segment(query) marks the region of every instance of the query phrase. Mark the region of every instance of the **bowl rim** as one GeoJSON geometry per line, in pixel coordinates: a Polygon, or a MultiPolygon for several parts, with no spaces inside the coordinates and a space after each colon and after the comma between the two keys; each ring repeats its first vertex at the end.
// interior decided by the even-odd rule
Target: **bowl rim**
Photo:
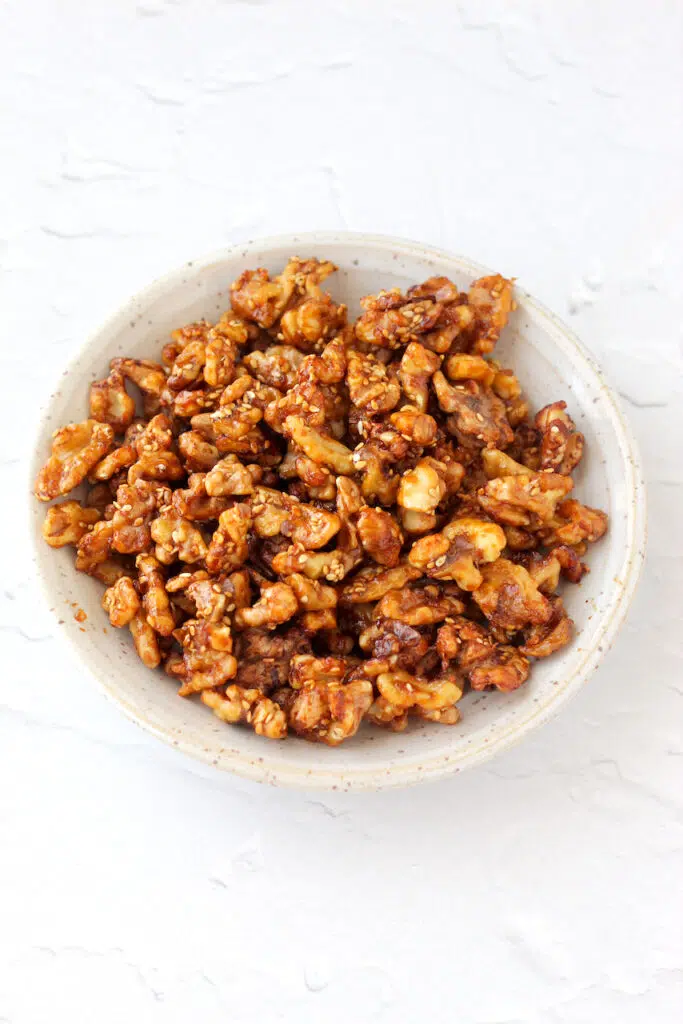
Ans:
{"type": "MultiPolygon", "coordinates": [[[[634,596],[644,562],[647,533],[647,510],[646,489],[638,446],[620,403],[590,351],[559,317],[515,283],[515,298],[548,321],[595,381],[610,408],[621,458],[630,470],[627,474],[628,502],[633,511],[629,540],[624,552],[623,580],[594,642],[551,703],[540,708],[457,760],[446,752],[426,756],[420,763],[395,761],[388,767],[350,768],[340,763],[339,767],[312,772],[301,765],[289,764],[268,765],[268,755],[257,759],[237,750],[226,750],[218,760],[208,751],[166,728],[158,726],[128,702],[90,666],[76,638],[60,627],[54,632],[108,699],[117,705],[129,720],[174,748],[210,766],[250,780],[301,789],[375,790],[406,786],[451,775],[484,762],[519,743],[531,731],[549,721],[578,692],[612,646],[634,596]]],[[[137,309],[180,282],[189,269],[196,273],[224,260],[286,246],[301,247],[309,245],[356,244],[359,248],[388,250],[423,259],[456,263],[474,278],[494,272],[472,260],[447,250],[397,236],[349,231],[316,231],[268,236],[235,243],[186,262],[154,279],[151,283],[138,290],[89,333],[67,363],[59,379],[73,372],[99,337],[123,321],[130,310],[137,309]]],[[[35,510],[32,481],[45,453],[40,452],[40,439],[46,431],[51,406],[61,387],[58,383],[41,402],[32,438],[27,499],[27,524],[35,510]]],[[[38,571],[39,591],[57,626],[60,614],[52,608],[47,579],[38,571]]],[[[30,530],[34,565],[40,553],[38,536],[30,530]]]]}

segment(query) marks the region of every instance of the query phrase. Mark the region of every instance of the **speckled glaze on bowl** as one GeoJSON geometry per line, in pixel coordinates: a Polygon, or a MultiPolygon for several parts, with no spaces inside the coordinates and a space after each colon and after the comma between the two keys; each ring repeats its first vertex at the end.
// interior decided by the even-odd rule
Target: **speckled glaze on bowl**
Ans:
{"type": "MultiPolygon", "coordinates": [[[[553,716],[584,683],[614,639],[633,594],[645,553],[645,494],[638,454],[622,412],[589,353],[558,319],[518,288],[518,306],[495,353],[504,364],[514,367],[534,408],[564,397],[587,442],[587,454],[576,476],[576,495],[586,503],[609,511],[611,526],[607,537],[590,550],[590,573],[580,587],[565,587],[566,604],[579,629],[576,641],[555,656],[535,663],[529,683],[513,694],[468,694],[461,703],[464,718],[456,728],[418,722],[399,735],[368,726],[341,747],[331,748],[295,740],[269,742],[246,729],[224,725],[201,704],[177,697],[175,684],[160,672],[149,672],[136,657],[128,632],[109,628],[100,604],[103,586],[74,570],[72,550],[53,551],[43,543],[39,532],[46,508],[31,497],[29,515],[36,571],[52,611],[61,622],[59,629],[104,691],[137,724],[190,756],[253,780],[310,789],[371,789],[406,785],[443,776],[477,764],[506,749],[553,716]],[[83,633],[72,615],[75,604],[88,614],[83,633]]],[[[215,319],[229,304],[229,284],[243,269],[261,266],[277,272],[290,255],[327,257],[340,266],[329,289],[356,313],[360,296],[397,285],[403,287],[437,273],[449,276],[461,287],[487,271],[467,260],[405,240],[379,236],[319,233],[257,240],[188,263],[140,292],[92,336],[65,372],[42,414],[31,470],[32,479],[48,453],[51,433],[63,423],[86,418],[89,383],[107,374],[109,359],[122,354],[155,359],[172,328],[202,317],[215,319]]]]}

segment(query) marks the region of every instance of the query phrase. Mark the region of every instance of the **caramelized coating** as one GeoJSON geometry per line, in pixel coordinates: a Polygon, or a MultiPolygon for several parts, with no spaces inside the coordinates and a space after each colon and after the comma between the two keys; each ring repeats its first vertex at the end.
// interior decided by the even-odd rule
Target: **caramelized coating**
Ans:
{"type": "Polygon", "coordinates": [[[490,623],[497,628],[506,632],[514,632],[530,625],[541,625],[547,623],[551,617],[552,609],[548,599],[541,593],[533,579],[526,569],[504,558],[498,558],[495,562],[482,568],[483,583],[473,592],[473,598],[490,623]]]}
{"type": "Polygon", "coordinates": [[[135,403],[132,397],[127,393],[123,374],[117,370],[112,369],[108,377],[92,384],[90,390],[90,415],[92,419],[111,425],[117,434],[124,432],[134,419],[135,413],[135,403]]]}
{"type": "Polygon", "coordinates": [[[540,468],[568,476],[576,467],[582,458],[585,441],[583,434],[576,430],[575,424],[566,411],[566,402],[560,401],[546,406],[537,413],[534,424],[541,433],[540,468]]]}
{"type": "Polygon", "coordinates": [[[51,547],[58,548],[69,545],[76,546],[100,518],[100,514],[96,508],[84,508],[76,501],[71,500],[51,506],[48,510],[41,530],[43,538],[51,547]]]}
{"type": "Polygon", "coordinates": [[[56,431],[53,436],[51,455],[38,474],[35,486],[35,496],[42,501],[49,501],[74,489],[84,480],[96,464],[112,449],[114,442],[114,429],[108,424],[89,419],[81,423],[72,423],[56,431]]]}
{"type": "Polygon", "coordinates": [[[334,746],[355,734],[363,721],[398,732],[417,722],[456,725],[466,689],[511,692],[526,682],[534,658],[547,657],[571,641],[573,626],[559,594],[565,580],[577,584],[589,569],[580,558],[607,531],[607,515],[568,497],[586,443],[561,400],[547,405],[533,416],[514,371],[489,357],[514,306],[513,282],[498,275],[484,276],[465,291],[443,276],[363,298],[361,317],[349,325],[346,309],[321,287],[336,268],[331,262],[293,257],[279,274],[246,269],[230,288],[232,306],[214,323],[202,319],[173,331],[159,362],[125,358],[112,359],[110,374],[90,387],[90,419],[64,427],[53,436],[52,451],[36,482],[36,497],[48,502],[87,482],[87,498],[59,502],[48,509],[42,535],[52,547],[74,546],[77,568],[106,585],[102,602],[113,627],[129,627],[138,656],[150,669],[162,665],[184,698],[197,694],[222,722],[244,725],[270,740],[292,735],[334,746]],[[144,417],[137,419],[129,382],[139,391],[144,417]]]}
{"type": "Polygon", "coordinates": [[[105,590],[102,600],[102,606],[108,614],[111,625],[118,628],[126,627],[138,613],[141,607],[140,598],[131,577],[123,576],[105,590]]]}

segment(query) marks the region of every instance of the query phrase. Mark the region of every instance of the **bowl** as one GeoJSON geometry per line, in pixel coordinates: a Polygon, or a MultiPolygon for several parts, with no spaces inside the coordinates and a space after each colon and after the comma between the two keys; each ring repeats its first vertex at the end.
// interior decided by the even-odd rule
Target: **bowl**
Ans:
{"type": "MultiPolygon", "coordinates": [[[[108,697],[133,721],[176,748],[211,765],[257,781],[311,789],[367,789],[400,786],[455,773],[485,761],[515,743],[556,714],[587,680],[618,632],[635,589],[645,548],[645,494],[638,454],[621,409],[593,359],[568,328],[539,303],[517,287],[517,306],[496,350],[497,358],[515,369],[534,409],[563,398],[587,441],[586,454],[575,476],[577,496],[585,503],[608,511],[611,530],[589,553],[590,572],[580,586],[566,586],[564,597],[578,630],[574,642],[553,656],[535,663],[529,681],[515,693],[470,693],[461,701],[462,721],[453,727],[417,722],[402,734],[365,727],[353,738],[335,749],[294,739],[275,743],[242,728],[224,725],[199,702],[178,698],[175,684],[162,673],[147,670],[138,659],[127,630],[110,629],[101,607],[102,585],[75,570],[72,549],[53,550],[44,544],[39,531],[46,509],[31,497],[29,512],[35,570],[61,633],[108,697]],[[74,608],[82,608],[87,617],[83,625],[74,619],[74,608]]],[[[263,266],[276,273],[292,254],[329,258],[340,267],[328,284],[335,298],[345,301],[355,315],[360,296],[395,286],[404,287],[433,275],[447,275],[462,287],[488,271],[468,260],[409,241],[381,236],[315,233],[251,241],[185,264],[137,294],[89,339],[68,368],[42,411],[31,471],[33,478],[48,454],[52,432],[62,424],[86,418],[89,382],[106,375],[110,359],[123,354],[156,359],[171,329],[199,318],[215,319],[229,304],[229,284],[243,269],[263,266]]]]}

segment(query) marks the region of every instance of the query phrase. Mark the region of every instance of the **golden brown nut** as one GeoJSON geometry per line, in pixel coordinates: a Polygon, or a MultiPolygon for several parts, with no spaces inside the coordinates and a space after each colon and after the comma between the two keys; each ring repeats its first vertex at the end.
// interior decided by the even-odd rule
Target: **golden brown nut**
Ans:
{"type": "Polygon", "coordinates": [[[483,576],[478,567],[496,561],[507,542],[503,530],[496,524],[469,517],[461,517],[449,522],[441,532],[421,538],[413,544],[408,556],[410,564],[416,566],[420,572],[437,579],[455,581],[464,590],[473,592],[480,584],[483,576]]]}
{"type": "Polygon", "coordinates": [[[147,668],[157,668],[161,661],[161,654],[156,634],[154,630],[149,624],[144,613],[140,608],[130,620],[128,626],[132,635],[135,648],[138,655],[147,668]]]}
{"type": "Polygon", "coordinates": [[[518,649],[522,654],[538,658],[547,657],[570,642],[573,635],[573,622],[566,613],[561,597],[551,598],[552,614],[547,623],[529,626],[524,632],[524,642],[518,649]]]}
{"type": "Polygon", "coordinates": [[[128,576],[122,576],[105,590],[102,600],[102,606],[108,613],[111,625],[118,628],[126,627],[141,609],[140,599],[133,582],[128,576]]]}
{"type": "Polygon", "coordinates": [[[341,590],[340,599],[347,603],[364,603],[378,600],[391,590],[401,588],[411,581],[417,579],[422,575],[422,571],[406,561],[396,566],[385,569],[370,566],[362,569],[341,590]]]}
{"type": "Polygon", "coordinates": [[[103,482],[108,481],[135,463],[137,459],[137,452],[133,445],[124,444],[116,448],[97,463],[88,475],[89,482],[103,482]]]}
{"type": "Polygon", "coordinates": [[[578,431],[572,419],[566,412],[566,402],[560,401],[546,406],[537,413],[534,424],[541,433],[540,468],[569,476],[582,458],[585,440],[583,434],[578,431]]]}
{"type": "Polygon", "coordinates": [[[418,342],[411,342],[407,346],[401,359],[398,372],[398,378],[405,393],[411,404],[424,413],[427,409],[429,398],[429,382],[434,373],[440,368],[441,358],[418,342]]]}
{"type": "Polygon", "coordinates": [[[275,583],[262,591],[260,599],[253,607],[237,609],[235,616],[236,627],[264,628],[272,629],[293,617],[297,612],[299,607],[297,598],[292,587],[284,583],[275,583]]]}
{"type": "Polygon", "coordinates": [[[186,469],[188,473],[209,471],[219,462],[221,457],[215,445],[205,439],[198,431],[189,430],[182,433],[178,439],[178,447],[186,469]]]}
{"type": "Polygon", "coordinates": [[[435,680],[420,679],[404,671],[396,670],[378,675],[376,684],[381,695],[389,705],[402,709],[408,709],[416,706],[428,711],[435,711],[450,707],[459,701],[464,693],[454,673],[435,680]]]}
{"type": "Polygon", "coordinates": [[[573,499],[569,499],[560,502],[557,506],[556,514],[550,525],[552,533],[550,538],[554,544],[577,545],[585,541],[592,543],[600,539],[606,533],[608,522],[608,515],[600,510],[588,507],[573,499]]]}
{"type": "Polygon", "coordinates": [[[92,575],[96,567],[108,560],[111,553],[114,529],[112,521],[103,520],[95,523],[91,530],[85,533],[78,543],[76,561],[76,569],[92,575]]]}
{"type": "Polygon", "coordinates": [[[125,389],[125,381],[123,376],[118,370],[112,370],[107,378],[92,383],[90,391],[90,415],[92,419],[110,424],[114,429],[116,433],[122,433],[133,421],[135,414],[135,402],[125,389]]]}
{"type": "Polygon", "coordinates": [[[262,735],[270,739],[281,739],[287,735],[287,722],[285,712],[276,704],[257,689],[247,689],[234,683],[226,687],[225,696],[214,690],[202,690],[201,699],[221,720],[231,724],[245,723],[251,726],[258,735],[262,735]]]}
{"type": "Polygon", "coordinates": [[[140,479],[132,484],[122,484],[117,490],[114,514],[112,520],[113,531],[112,540],[112,549],[120,553],[127,554],[145,552],[150,546],[150,525],[157,510],[170,502],[170,490],[155,482],[140,479]]]}
{"type": "Polygon", "coordinates": [[[82,482],[93,468],[111,449],[114,443],[114,430],[109,424],[90,419],[80,423],[73,423],[59,429],[53,436],[51,454],[47,461],[38,474],[35,487],[35,496],[42,501],[49,501],[72,490],[82,482]]]}
{"type": "Polygon", "coordinates": [[[139,554],[136,559],[136,567],[138,571],[138,582],[142,598],[142,605],[149,623],[156,632],[163,636],[170,636],[174,629],[176,624],[171,610],[170,601],[165,589],[165,582],[161,570],[159,561],[152,555],[146,554],[139,554]]]}
{"type": "Polygon", "coordinates": [[[445,360],[444,367],[445,373],[452,381],[469,380],[479,381],[485,388],[491,387],[497,373],[491,364],[480,356],[463,353],[454,353],[445,360]]]}
{"type": "Polygon", "coordinates": [[[155,556],[163,565],[170,565],[177,559],[189,563],[199,562],[207,556],[207,545],[201,532],[190,521],[185,519],[171,506],[164,506],[157,517],[150,525],[150,535],[155,544],[155,556]]]}
{"type": "Polygon", "coordinates": [[[405,299],[397,288],[387,292],[383,292],[361,299],[361,305],[365,311],[355,323],[355,333],[358,341],[384,348],[394,349],[402,347],[432,329],[438,320],[442,308],[440,304],[428,299],[412,302],[405,299]]]}
{"type": "Polygon", "coordinates": [[[352,404],[371,416],[385,413],[396,407],[400,399],[401,390],[397,381],[389,377],[386,366],[373,355],[351,349],[348,353],[348,366],[346,380],[352,404]]]}
{"type": "Polygon", "coordinates": [[[252,520],[251,509],[245,504],[238,504],[220,514],[218,526],[213,535],[205,557],[207,569],[212,573],[224,572],[239,568],[246,561],[248,554],[248,535],[252,520]]]}
{"type": "Polygon", "coordinates": [[[100,518],[100,512],[94,508],[83,508],[77,501],[68,501],[54,505],[48,509],[41,531],[44,539],[51,547],[58,548],[68,545],[76,546],[100,518]]]}
{"type": "Polygon", "coordinates": [[[303,360],[304,356],[300,350],[290,345],[280,344],[269,347],[264,351],[256,349],[244,356],[242,363],[253,377],[265,384],[282,391],[286,391],[294,386],[297,381],[297,372],[303,360]]]}
{"type": "Polygon", "coordinates": [[[445,495],[447,488],[442,474],[438,472],[433,460],[422,459],[418,462],[413,469],[406,472],[401,478],[397,498],[398,505],[405,509],[425,513],[433,513],[445,495]]]}
{"type": "Polygon", "coordinates": [[[179,677],[183,681],[178,695],[183,696],[220,686],[236,675],[238,663],[232,653],[232,635],[228,621],[214,622],[190,619],[179,628],[175,630],[173,635],[183,648],[183,670],[179,677]]]}
{"type": "Polygon", "coordinates": [[[552,606],[539,590],[527,570],[504,558],[499,558],[494,563],[482,567],[483,582],[473,593],[473,599],[492,625],[501,630],[508,632],[514,632],[530,625],[546,624],[552,616],[552,606]]]}
{"type": "MultiPolygon", "coordinates": [[[[474,690],[482,690],[493,687],[502,692],[512,692],[521,686],[529,676],[530,666],[523,649],[505,645],[497,645],[493,651],[476,663],[469,673],[470,684],[474,690]]],[[[541,627],[531,627],[536,629],[541,627]]]]}
{"type": "Polygon", "coordinates": [[[138,360],[127,358],[116,358],[111,361],[111,369],[118,372],[135,384],[143,394],[159,397],[166,385],[166,375],[161,365],[147,360],[138,360]]]}
{"type": "Polygon", "coordinates": [[[331,437],[322,434],[299,417],[289,416],[285,422],[285,434],[311,459],[316,463],[320,463],[331,468],[336,473],[342,475],[351,475],[354,471],[354,465],[351,451],[338,441],[331,437]]]}
{"type": "Polygon", "coordinates": [[[259,465],[243,465],[235,455],[228,455],[213,466],[207,474],[204,481],[207,494],[213,497],[218,496],[245,496],[254,493],[255,485],[262,479],[263,471],[259,465]]]}
{"type": "Polygon", "coordinates": [[[492,275],[478,279],[473,283],[468,294],[468,304],[475,316],[472,351],[478,354],[487,354],[493,350],[502,330],[506,324],[510,313],[515,307],[512,293],[513,281],[505,279],[500,275],[492,275]]]}
{"type": "Polygon", "coordinates": [[[455,596],[446,593],[436,585],[389,591],[381,598],[376,607],[375,616],[397,620],[412,626],[426,626],[442,621],[448,617],[462,614],[465,607],[462,601],[455,596]]]}
{"type": "Polygon", "coordinates": [[[401,529],[390,513],[382,509],[364,506],[358,514],[356,523],[360,542],[365,552],[378,564],[387,567],[392,567],[398,565],[403,539],[401,529]]]}
{"type": "Polygon", "coordinates": [[[450,415],[449,428],[456,436],[478,441],[484,445],[504,447],[512,443],[514,435],[507,419],[505,405],[491,390],[472,380],[468,380],[461,384],[451,385],[441,371],[436,371],[432,380],[437,399],[442,410],[450,415]]]}
{"type": "Polygon", "coordinates": [[[231,504],[230,499],[226,497],[209,494],[206,487],[206,474],[200,473],[194,473],[188,479],[188,488],[178,488],[173,492],[172,501],[173,506],[182,517],[194,522],[204,522],[217,519],[231,504]]]}
{"type": "Polygon", "coordinates": [[[552,519],[558,504],[573,487],[573,481],[569,477],[553,473],[526,473],[499,477],[492,479],[478,491],[478,500],[484,510],[496,520],[507,525],[536,528],[552,519]]]}

